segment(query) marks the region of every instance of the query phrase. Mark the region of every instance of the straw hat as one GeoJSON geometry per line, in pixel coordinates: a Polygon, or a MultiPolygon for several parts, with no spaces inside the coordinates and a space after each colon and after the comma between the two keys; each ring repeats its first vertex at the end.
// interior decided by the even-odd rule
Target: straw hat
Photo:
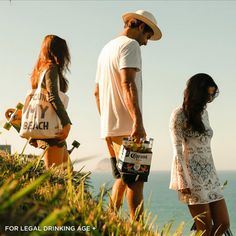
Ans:
{"type": "Polygon", "coordinates": [[[159,40],[162,36],[162,34],[160,30],[157,25],[157,22],[155,18],[152,13],[149,12],[144,10],[139,10],[134,13],[125,13],[122,17],[124,22],[127,22],[129,19],[134,18],[143,22],[149,26],[153,31],[154,33],[150,40],[159,40]]]}

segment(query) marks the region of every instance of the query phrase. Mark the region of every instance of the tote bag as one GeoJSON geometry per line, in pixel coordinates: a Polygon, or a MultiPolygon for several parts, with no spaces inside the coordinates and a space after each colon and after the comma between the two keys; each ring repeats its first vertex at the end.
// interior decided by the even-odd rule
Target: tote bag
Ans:
{"type": "MultiPolygon", "coordinates": [[[[37,89],[31,90],[28,94],[31,98],[31,99],[26,109],[23,111],[21,123],[20,136],[27,139],[31,138],[34,139],[48,139],[55,138],[57,133],[62,129],[61,122],[52,105],[49,101],[48,91],[41,87],[42,81],[43,81],[46,70],[40,75],[40,77],[37,89]]],[[[58,81],[58,86],[59,96],[61,100],[64,105],[65,109],[67,108],[69,98],[66,94],[60,91],[59,78],[58,81]]]]}

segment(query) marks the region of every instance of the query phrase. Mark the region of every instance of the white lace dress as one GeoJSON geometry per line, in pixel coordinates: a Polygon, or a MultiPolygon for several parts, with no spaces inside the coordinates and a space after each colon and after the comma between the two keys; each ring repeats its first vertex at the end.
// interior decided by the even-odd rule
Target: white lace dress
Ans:
{"type": "Polygon", "coordinates": [[[172,113],[170,123],[170,129],[174,152],[174,155],[172,164],[170,188],[177,191],[181,189],[190,188],[192,194],[183,194],[179,192],[179,197],[181,201],[190,205],[197,204],[204,204],[223,199],[223,196],[219,180],[217,175],[212,156],[210,144],[213,135],[213,131],[210,126],[207,112],[205,109],[202,115],[202,119],[207,133],[201,134],[191,131],[186,132],[183,129],[185,118],[182,108],[178,108],[172,113]]]}

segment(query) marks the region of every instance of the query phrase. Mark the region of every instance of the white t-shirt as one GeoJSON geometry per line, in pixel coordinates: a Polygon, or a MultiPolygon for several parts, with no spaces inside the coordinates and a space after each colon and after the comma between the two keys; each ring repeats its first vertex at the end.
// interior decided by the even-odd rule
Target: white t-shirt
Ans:
{"type": "Polygon", "coordinates": [[[137,89],[140,109],[142,112],[142,91],[141,54],[140,47],[137,41],[126,36],[120,36],[108,42],[102,50],[99,56],[98,61],[96,77],[96,81],[99,85],[99,92],[101,116],[101,137],[103,138],[113,136],[130,135],[132,131],[133,121],[126,106],[121,85],[120,70],[124,68],[135,68],[137,69],[135,81],[137,89]]]}

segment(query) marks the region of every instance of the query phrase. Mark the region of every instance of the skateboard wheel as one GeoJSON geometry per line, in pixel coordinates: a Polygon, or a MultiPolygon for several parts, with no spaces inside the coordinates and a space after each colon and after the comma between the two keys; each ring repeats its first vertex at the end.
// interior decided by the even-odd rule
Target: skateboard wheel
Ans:
{"type": "Polygon", "coordinates": [[[78,141],[74,140],[72,144],[72,147],[73,145],[76,149],[77,148],[81,145],[80,144],[78,141]]]}
{"type": "Polygon", "coordinates": [[[21,110],[22,109],[24,105],[23,104],[19,102],[16,107],[16,109],[21,110]]]}
{"type": "Polygon", "coordinates": [[[8,122],[6,122],[3,127],[4,128],[7,130],[9,130],[10,129],[12,125],[8,122]]]}

